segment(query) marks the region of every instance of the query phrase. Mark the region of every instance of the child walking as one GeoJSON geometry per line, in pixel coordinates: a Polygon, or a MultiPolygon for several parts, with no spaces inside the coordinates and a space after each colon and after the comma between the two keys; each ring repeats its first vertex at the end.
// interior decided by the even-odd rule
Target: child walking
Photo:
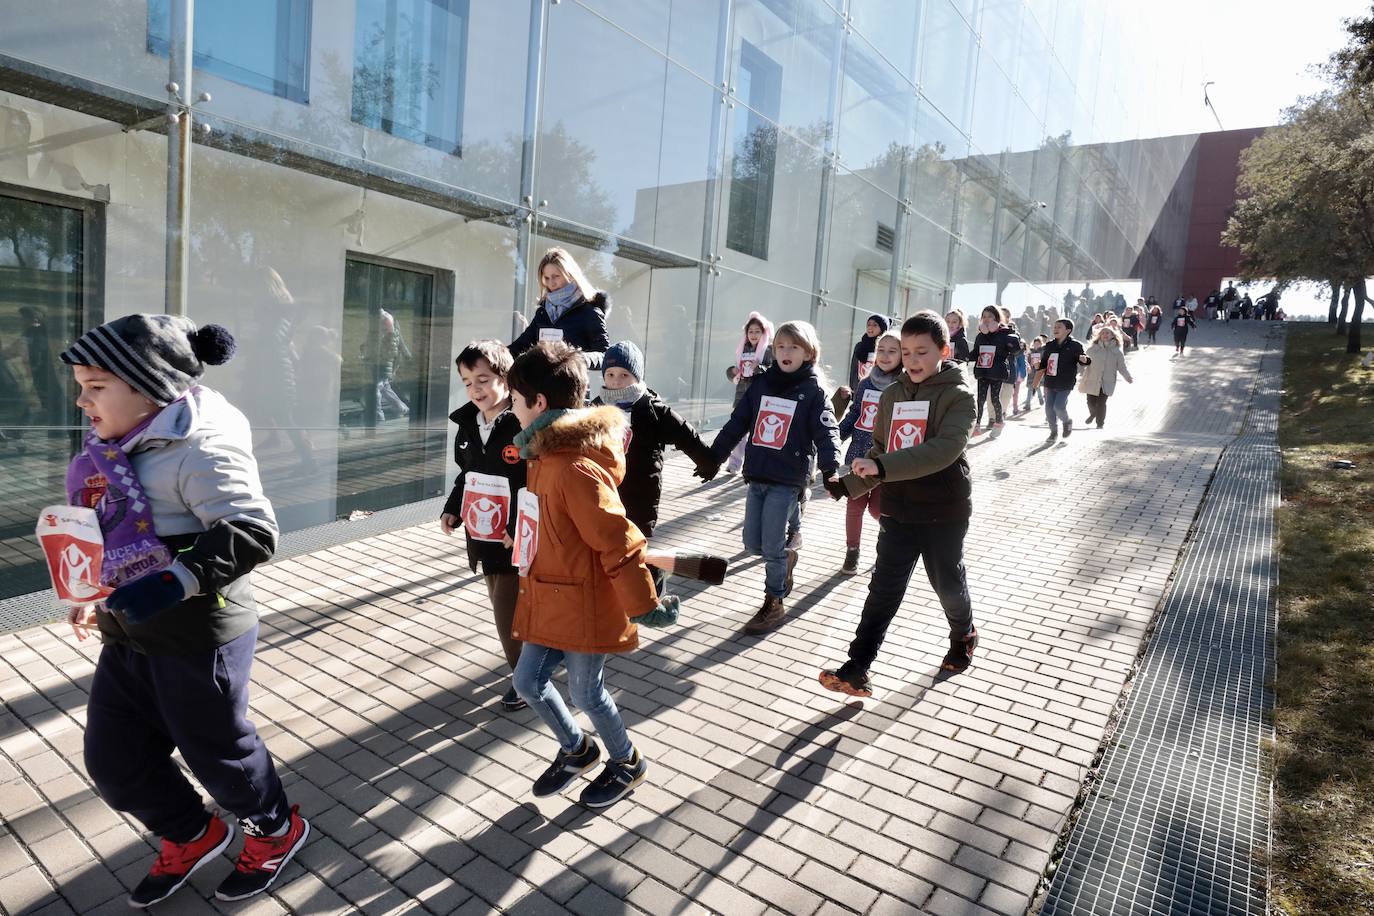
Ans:
{"type": "MultiPolygon", "coordinates": [[[[686,454],[696,466],[698,476],[708,479],[715,476],[721,466],[695,429],[643,382],[644,366],[643,354],[633,342],[626,340],[612,345],[604,354],[602,364],[603,386],[601,394],[592,402],[594,406],[613,405],[625,412],[628,422],[625,441],[625,473],[618,490],[626,515],[647,539],[652,537],[657,521],[662,489],[663,456],[666,446],[673,445],[686,454]]],[[[662,596],[666,575],[656,567],[651,567],[656,593],[662,596]]]]}
{"type": "Polygon", "coordinates": [[[552,731],[561,746],[552,763],[533,783],[536,797],[554,796],[596,765],[602,754],[597,745],[577,724],[550,678],[559,665],[566,666],[571,700],[589,717],[609,755],[602,772],[581,792],[580,803],[595,808],[610,806],[644,781],[648,764],[630,740],[620,713],[603,682],[606,654],[632,652],[638,645],[635,619],[657,609],[657,596],[644,559],[646,539],[625,514],[617,489],[624,478],[625,412],[615,407],[581,408],[587,388],[587,364],[580,352],[563,342],[541,342],[516,358],[509,375],[513,410],[522,427],[514,442],[528,463],[526,490],[519,495],[514,557],[521,579],[512,635],[524,642],[515,675],[515,688],[552,731]]]}
{"type": "MultiPolygon", "coordinates": [[[[506,346],[496,339],[473,340],[460,353],[455,362],[470,401],[449,415],[458,428],[454,441],[454,456],[459,472],[439,520],[445,535],[463,528],[470,568],[475,571],[480,563],[501,647],[513,677],[521,652],[521,642],[512,635],[519,579],[511,559],[513,510],[516,495],[526,483],[526,467],[512,443],[521,426],[512,410],[507,377],[514,360],[506,346]]],[[[511,682],[501,699],[504,710],[517,711],[527,706],[511,682]]]]}
{"type": "Polygon", "coordinates": [[[1101,328],[1094,342],[1087,351],[1087,356],[1090,360],[1079,383],[1079,390],[1086,394],[1089,408],[1089,422],[1095,422],[1098,429],[1104,428],[1107,401],[1115,389],[1117,374],[1133,385],[1133,379],[1127,367],[1119,332],[1109,327],[1101,328]]]}
{"type": "MultiPolygon", "coordinates": [[[[866,454],[871,446],[881,394],[892,384],[901,368],[901,342],[898,333],[886,330],[876,341],[874,366],[859,387],[847,413],[839,425],[840,440],[851,439],[845,457],[846,465],[866,454]]],[[[846,552],[841,571],[845,575],[857,574],[864,514],[866,510],[875,520],[880,516],[879,490],[875,489],[849,498],[846,507],[846,552]]]]}
{"type": "Polygon", "coordinates": [[[963,310],[956,308],[947,313],[945,317],[950,330],[950,344],[952,352],[952,358],[961,363],[970,361],[971,357],[970,345],[966,333],[966,319],[963,310]]]}
{"type": "Polygon", "coordinates": [[[127,901],[140,909],[166,899],[229,846],[233,825],[207,809],[172,757],[174,750],[218,805],[238,819],[246,838],[234,869],[217,887],[219,900],[241,900],[267,890],[309,836],[309,824],[289,802],[268,751],[245,713],[259,622],[249,572],[274,554],[279,533],[274,513],[262,490],[246,418],[217,392],[198,384],[207,366],[225,363],[236,350],[231,334],[217,325],[199,327],[184,317],[135,313],[90,330],[59,356],[72,367],[80,392],[76,402],[92,424],[84,446],[67,471],[69,501],[97,510],[104,539],[103,583],[115,588],[102,604],[73,608],[68,616],[79,639],[94,622],[103,644],[91,684],[84,737],[84,762],[99,795],[114,809],[131,814],[162,840],[159,856],[127,901]]]}
{"type": "Polygon", "coordinates": [[[1047,419],[1050,431],[1047,442],[1052,443],[1058,440],[1060,423],[1062,423],[1064,437],[1068,438],[1072,432],[1072,422],[1068,413],[1067,402],[1076,382],[1079,365],[1089,365],[1092,359],[1085,355],[1082,345],[1072,337],[1073,323],[1069,318],[1056,320],[1053,330],[1054,338],[1043,347],[1040,374],[1036,381],[1044,386],[1047,419]]]}
{"type": "Polygon", "coordinates": [[[827,482],[837,472],[839,453],[836,420],[825,396],[819,364],[820,344],[814,326],[802,321],[788,321],[779,327],[773,340],[774,363],[747,392],[713,442],[712,450],[719,462],[748,435],[743,471],[749,484],[743,529],[744,549],[763,556],[766,565],[764,602],[744,629],[751,634],[763,634],[779,625],[785,617],[784,599],[790,592],[798,551],[787,547],[788,524],[798,522],[800,494],[807,485],[812,454],[827,482]]]}
{"type": "MultiPolygon", "coordinates": [[[[1146,329],[1148,337],[1148,343],[1153,346],[1157,341],[1157,334],[1162,323],[1162,313],[1159,306],[1156,304],[1150,306],[1148,312],[1148,316],[1146,320],[1146,329]]],[[[1138,311],[1143,306],[1138,305],[1138,311]]],[[[1140,303],[1144,300],[1138,300],[1140,303]]]]}
{"type": "Polygon", "coordinates": [[[1045,399],[1039,381],[1039,375],[1042,364],[1043,347],[1047,339],[1044,335],[1037,335],[1031,343],[1027,356],[1028,365],[1026,383],[1027,395],[1023,413],[1030,411],[1033,397],[1038,396],[1040,404],[1044,405],[1045,399]]]}
{"type": "Polygon", "coordinates": [[[994,436],[1000,433],[1005,424],[1000,392],[1004,384],[1012,381],[1012,354],[1019,345],[1019,337],[1003,324],[1000,310],[995,306],[987,306],[981,313],[978,331],[972,350],[974,358],[974,376],[977,381],[976,422],[972,433],[976,436],[983,431],[984,404],[990,397],[994,436]]]}
{"type": "Polygon", "coordinates": [[[923,559],[928,579],[947,617],[951,645],[941,664],[942,670],[957,672],[968,668],[978,641],[963,562],[963,545],[972,511],[970,471],[965,452],[976,410],[962,372],[950,356],[948,328],[938,314],[924,310],[909,318],[901,327],[902,373],[882,394],[869,454],[850,463],[851,473],[827,487],[833,497],[856,495],[882,485],[882,523],[877,542],[877,556],[863,611],[845,663],[840,668],[821,670],[818,680],[826,689],[862,698],[873,694],[869,671],[906,592],[916,562],[923,559]]]}
{"type": "MultiPolygon", "coordinates": [[[[737,348],[734,366],[727,367],[727,377],[736,384],[732,409],[738,405],[756,378],[772,364],[772,350],[770,344],[773,334],[773,325],[769,320],[756,311],[751,311],[746,321],[742,338],[737,348]]],[[[742,439],[730,456],[726,468],[726,474],[733,475],[738,473],[743,465],[746,441],[742,439]]]]}
{"type": "Polygon", "coordinates": [[[1181,357],[1184,353],[1189,330],[1196,327],[1195,321],[1181,298],[1175,305],[1175,314],[1172,322],[1175,351],[1173,358],[1181,357]]]}

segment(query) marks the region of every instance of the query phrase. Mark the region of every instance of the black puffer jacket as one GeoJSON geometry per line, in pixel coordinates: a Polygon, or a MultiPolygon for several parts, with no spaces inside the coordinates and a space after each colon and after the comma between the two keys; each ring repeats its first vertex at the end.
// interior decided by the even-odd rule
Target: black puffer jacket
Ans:
{"type": "MultiPolygon", "coordinates": [[[[651,536],[658,520],[658,510],[662,489],[663,454],[666,447],[672,445],[682,451],[702,470],[714,468],[716,464],[710,449],[702,440],[696,429],[669,406],[651,389],[628,407],[629,422],[625,477],[617,489],[627,516],[647,538],[651,536]]],[[[592,404],[601,406],[602,400],[598,397],[592,404]]]]}
{"type": "Polygon", "coordinates": [[[545,305],[541,304],[528,327],[512,343],[509,348],[513,357],[517,357],[540,341],[541,330],[554,329],[562,331],[562,338],[565,342],[582,350],[587,356],[589,370],[600,370],[602,355],[610,346],[606,325],[606,316],[612,306],[605,292],[597,292],[590,301],[580,297],[562,313],[557,322],[551,321],[545,305]]]}
{"type": "Polygon", "coordinates": [[[1005,326],[999,326],[994,332],[979,332],[975,339],[971,354],[974,364],[974,377],[979,380],[984,378],[995,381],[1012,381],[1015,377],[1013,358],[1015,354],[1020,352],[1021,341],[1016,332],[1005,326]],[[987,355],[982,348],[990,347],[991,364],[986,366],[987,355]]]}
{"type": "MultiPolygon", "coordinates": [[[[512,439],[522,430],[514,413],[508,409],[497,418],[486,445],[482,443],[478,426],[479,409],[469,401],[450,414],[450,418],[458,427],[454,441],[454,457],[459,470],[455,483],[442,511],[460,519],[461,526],[463,494],[467,472],[505,477],[509,481],[510,497],[509,515],[513,518],[517,493],[526,483],[526,462],[519,455],[512,439]]],[[[480,561],[483,573],[489,575],[516,572],[510,561],[511,551],[498,542],[480,541],[467,537],[466,543],[470,569],[476,570],[480,561]]]]}

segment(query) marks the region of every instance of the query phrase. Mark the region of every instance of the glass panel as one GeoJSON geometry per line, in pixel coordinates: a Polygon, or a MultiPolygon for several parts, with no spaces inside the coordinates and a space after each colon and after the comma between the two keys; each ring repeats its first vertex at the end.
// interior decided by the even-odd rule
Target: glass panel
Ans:
{"type": "Polygon", "coordinates": [[[736,81],[736,94],[747,106],[733,120],[730,194],[725,238],[727,247],[763,260],[768,259],[768,238],[771,216],[779,130],[771,120],[777,117],[781,88],[781,67],[745,40],[741,47],[741,59],[736,81]]]}
{"type": "MultiPolygon", "coordinates": [[[[440,494],[444,487],[442,456],[445,438],[441,430],[426,429],[431,395],[447,402],[447,391],[431,391],[430,334],[435,317],[435,276],[350,258],[346,260],[339,373],[339,426],[344,435],[337,454],[337,513],[344,514],[356,509],[375,511],[440,494]]],[[[306,341],[306,346],[327,349],[334,339],[326,334],[323,339],[306,341]]],[[[291,346],[294,326],[288,326],[277,336],[291,346]]],[[[280,416],[294,426],[294,417],[280,416]]]]}
{"type": "Polygon", "coordinates": [[[82,209],[7,196],[0,186],[0,477],[7,481],[6,506],[0,514],[0,599],[47,587],[47,573],[34,539],[34,522],[43,506],[65,501],[65,473],[69,458],[80,442],[82,422],[74,405],[75,389],[70,370],[58,360],[58,354],[83,331],[84,239],[82,209]]]}
{"type": "Polygon", "coordinates": [[[358,0],[355,33],[352,110],[353,121],[410,141],[461,156],[462,118],[468,18],[467,0],[358,0]]]}
{"type": "Polygon", "coordinates": [[[976,37],[966,22],[950,4],[949,0],[932,0],[926,11],[921,63],[921,87],[923,95],[960,131],[967,131],[975,73],[976,37]]]}
{"type": "MultiPolygon", "coordinates": [[[[240,0],[234,3],[202,3],[195,6],[192,42],[196,67],[244,86],[297,102],[307,102],[311,14],[311,0],[240,0]]],[[[148,0],[148,51],[167,57],[170,23],[170,0],[148,0]]]]}
{"type": "Polygon", "coordinates": [[[1020,37],[1020,24],[1022,8],[1021,0],[984,0],[979,19],[979,30],[982,46],[980,55],[985,61],[989,55],[1008,73],[1013,72],[1015,67],[1018,42],[1020,37]]]}
{"type": "Polygon", "coordinates": [[[890,271],[895,243],[894,233],[897,221],[897,201],[859,176],[839,168],[833,176],[827,250],[821,285],[827,291],[825,299],[885,313],[887,302],[887,276],[890,271]],[[881,296],[876,298],[872,282],[882,286],[881,296]]]}
{"type": "MultiPolygon", "coordinates": [[[[837,14],[818,0],[737,0],[734,13],[736,39],[732,59],[732,81],[736,99],[747,104],[750,94],[743,84],[751,77],[746,73],[761,54],[779,70],[780,109],[778,116],[765,115],[813,146],[822,146],[828,123],[831,80],[842,33],[837,14]]],[[[756,83],[759,77],[756,71],[751,76],[756,83]]]]}
{"type": "Polygon", "coordinates": [[[950,279],[949,266],[952,239],[943,225],[939,225],[917,214],[913,214],[906,222],[899,271],[898,293],[895,308],[902,319],[923,308],[934,308],[944,314],[944,296],[950,279]]]}
{"type": "Polygon", "coordinates": [[[842,94],[837,143],[837,150],[844,166],[859,172],[892,196],[897,196],[900,176],[900,149],[910,143],[916,98],[913,87],[904,80],[861,39],[852,35],[847,39],[844,56],[842,94]]]}
{"type": "Polygon", "coordinates": [[[979,58],[972,124],[971,139],[973,146],[984,153],[993,154],[1006,149],[1009,141],[1012,95],[1012,89],[1009,81],[999,67],[987,56],[979,58]]]}
{"type": "Polygon", "coordinates": [[[662,54],[713,84],[717,81],[717,49],[722,10],[727,0],[577,0],[581,5],[593,10],[662,54]]]}
{"type": "Polygon", "coordinates": [[[656,184],[636,193],[633,227],[628,233],[631,237],[649,239],[657,246],[697,260],[700,255],[707,204],[705,194],[708,164],[711,157],[709,121],[719,114],[721,93],[675,65],[668,66],[661,145],[656,184]]]}
{"type": "Polygon", "coordinates": [[[551,10],[539,147],[538,199],[548,200],[551,213],[593,227],[652,242],[653,223],[641,224],[635,220],[640,196],[658,187],[667,60],[579,5],[565,3],[551,10]],[[596,48],[596,67],[588,66],[588,49],[596,48]]]}
{"type": "Polygon", "coordinates": [[[914,83],[918,81],[917,63],[922,11],[928,0],[850,0],[851,24],[856,32],[873,45],[904,79],[914,83]]]}

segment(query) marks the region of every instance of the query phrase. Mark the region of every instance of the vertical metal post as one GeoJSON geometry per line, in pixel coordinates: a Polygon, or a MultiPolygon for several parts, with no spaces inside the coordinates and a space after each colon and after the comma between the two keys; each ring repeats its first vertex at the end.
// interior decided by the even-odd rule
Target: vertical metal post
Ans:
{"type": "Polygon", "coordinates": [[[711,297],[711,277],[715,268],[720,212],[717,197],[720,192],[724,158],[725,128],[728,111],[731,52],[730,45],[731,33],[730,0],[720,0],[717,40],[717,55],[714,73],[717,81],[718,103],[710,128],[705,187],[705,211],[700,258],[696,316],[693,329],[693,351],[690,388],[691,396],[700,406],[693,419],[699,424],[705,421],[705,368],[711,297]]]}
{"type": "Polygon", "coordinates": [[[909,193],[909,177],[911,153],[911,145],[906,143],[903,147],[899,175],[898,198],[893,234],[894,240],[886,310],[888,318],[896,315],[896,294],[899,284],[899,277],[904,268],[905,252],[905,232],[910,210],[909,193]]]}
{"type": "Polygon", "coordinates": [[[191,160],[192,116],[190,106],[192,91],[194,0],[170,0],[170,26],[168,38],[169,76],[167,175],[165,278],[165,312],[170,315],[185,315],[187,311],[186,279],[189,261],[189,183],[191,160]]]}
{"type": "MultiPolygon", "coordinates": [[[[847,2],[832,43],[832,58],[826,127],[822,157],[820,193],[815,258],[813,266],[813,292],[809,323],[819,328],[820,312],[830,291],[822,288],[825,278],[825,257],[828,247],[831,202],[833,194],[834,173],[837,167],[836,142],[839,126],[839,108],[842,89],[842,61],[845,51],[846,36],[850,28],[847,2]]],[[[854,298],[858,299],[856,286],[854,298]]]]}
{"type": "Polygon", "coordinates": [[[548,25],[548,0],[530,0],[530,26],[527,50],[527,68],[519,194],[521,206],[517,207],[517,259],[511,327],[511,340],[523,332],[518,321],[528,306],[530,255],[535,216],[535,176],[545,42],[548,25]]]}

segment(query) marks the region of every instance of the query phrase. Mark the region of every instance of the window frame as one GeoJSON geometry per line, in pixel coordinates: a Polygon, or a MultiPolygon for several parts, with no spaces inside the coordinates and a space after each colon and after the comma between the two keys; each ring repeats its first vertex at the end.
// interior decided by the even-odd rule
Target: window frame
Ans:
{"type": "Polygon", "coordinates": [[[767,260],[771,230],[771,217],[780,131],[779,124],[783,70],[782,66],[746,39],[741,38],[739,70],[749,72],[749,98],[737,100],[745,107],[736,109],[736,118],[744,118],[744,135],[739,137],[740,122],[736,120],[729,141],[735,147],[731,156],[731,176],[724,237],[725,247],[761,260],[767,260]],[[760,173],[751,179],[740,175],[740,139],[746,139],[757,131],[771,131],[766,178],[760,173]],[[748,189],[753,186],[753,198],[748,210],[737,210],[737,203],[744,203],[737,195],[737,187],[748,189]],[[751,218],[747,239],[742,237],[741,224],[746,214],[751,218]]]}

